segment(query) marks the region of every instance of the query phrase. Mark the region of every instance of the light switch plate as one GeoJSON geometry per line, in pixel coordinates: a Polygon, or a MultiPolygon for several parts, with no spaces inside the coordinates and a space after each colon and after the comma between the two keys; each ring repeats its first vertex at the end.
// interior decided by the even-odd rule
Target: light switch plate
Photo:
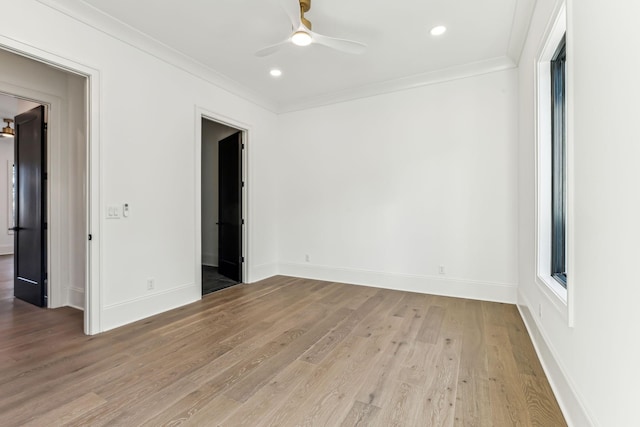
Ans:
{"type": "Polygon", "coordinates": [[[106,218],[109,219],[119,219],[120,217],[120,207],[118,206],[108,206],[107,209],[107,213],[106,218]]]}

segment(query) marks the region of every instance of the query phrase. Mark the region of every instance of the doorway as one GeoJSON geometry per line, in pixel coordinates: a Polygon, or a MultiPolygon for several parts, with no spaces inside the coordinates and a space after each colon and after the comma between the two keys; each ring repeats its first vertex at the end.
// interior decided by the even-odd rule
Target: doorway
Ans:
{"type": "MultiPolygon", "coordinates": [[[[36,319],[38,306],[48,308],[71,307],[84,311],[87,292],[88,250],[87,234],[89,210],[88,173],[88,122],[87,113],[88,81],[86,76],[78,75],[8,51],[0,50],[0,59],[4,65],[0,75],[0,118],[14,118],[13,126],[16,134],[8,143],[0,141],[0,211],[0,248],[3,254],[2,270],[4,279],[10,273],[14,279],[10,281],[3,280],[3,295],[10,294],[13,303],[5,306],[7,311],[31,304],[36,319]],[[41,130],[40,148],[22,144],[28,134],[31,139],[35,130],[41,130]],[[34,196],[31,189],[38,186],[40,194],[34,196]],[[17,201],[21,201],[23,209],[16,211],[17,201]],[[30,287],[35,281],[39,287],[36,292],[30,287]],[[40,163],[35,174],[32,166],[40,163]],[[17,140],[21,141],[17,152],[15,145],[17,140]],[[23,168],[24,160],[31,163],[23,168]],[[17,153],[20,160],[14,163],[17,153]],[[33,225],[36,218],[39,226],[33,225]]],[[[2,315],[12,315],[3,310],[2,315]]]]}
{"type": "Polygon", "coordinates": [[[237,128],[202,117],[201,124],[201,237],[202,258],[201,273],[203,295],[238,284],[243,282],[243,231],[244,227],[243,212],[243,162],[244,132],[237,128]]]}
{"type": "MultiPolygon", "coordinates": [[[[33,230],[27,230],[21,234],[21,240],[28,244],[21,246],[22,252],[28,252],[19,258],[16,254],[15,242],[24,227],[17,227],[16,214],[16,203],[19,199],[16,175],[18,169],[15,165],[16,132],[17,124],[22,124],[31,111],[37,111],[41,117],[34,121],[36,126],[35,133],[36,141],[35,154],[40,156],[42,141],[38,131],[42,129],[46,111],[45,106],[31,101],[10,96],[0,93],[0,118],[3,122],[3,131],[0,135],[0,276],[0,298],[4,307],[15,297],[40,307],[46,306],[47,290],[44,281],[46,265],[46,246],[40,237],[42,226],[39,222],[33,230]],[[15,274],[19,270],[24,270],[26,274],[15,274]],[[22,261],[19,266],[17,262],[18,258],[22,261]]],[[[27,204],[32,201],[40,202],[43,198],[38,189],[32,195],[27,193],[27,204]]],[[[25,211],[32,217],[38,215],[38,208],[33,206],[25,211]]],[[[36,162],[38,167],[43,167],[42,160],[39,156],[36,162]]],[[[36,175],[40,175],[40,171],[33,171],[36,175]]],[[[30,128],[30,122],[25,127],[30,128]]],[[[24,159],[26,161],[35,159],[24,159]]]]}
{"type": "Polygon", "coordinates": [[[47,270],[48,258],[46,228],[47,215],[46,178],[46,125],[47,107],[38,103],[0,93],[0,116],[5,123],[0,139],[0,165],[4,173],[0,173],[0,230],[5,226],[6,231],[0,232],[0,248],[2,272],[12,278],[3,280],[4,294],[9,297],[15,297],[38,307],[46,307],[48,295],[47,282],[47,270]]]}

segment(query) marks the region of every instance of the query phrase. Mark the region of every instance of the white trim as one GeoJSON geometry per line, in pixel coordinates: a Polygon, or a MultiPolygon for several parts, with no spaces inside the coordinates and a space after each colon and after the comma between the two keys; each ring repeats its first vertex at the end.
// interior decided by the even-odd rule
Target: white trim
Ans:
{"type": "MultiPolygon", "coordinates": [[[[84,2],[73,0],[36,0],[36,1],[136,49],[190,74],[254,104],[278,114],[384,94],[442,82],[514,68],[518,65],[514,60],[520,57],[527,31],[524,29],[516,34],[511,35],[507,55],[477,62],[464,64],[445,69],[375,83],[343,91],[331,92],[316,96],[306,97],[278,104],[244,85],[200,62],[176,50],[125,23],[84,2]]],[[[528,16],[521,11],[533,7],[534,0],[521,0],[515,6],[514,19],[524,19],[528,16]]]]}
{"type": "Polygon", "coordinates": [[[139,320],[189,304],[201,299],[201,287],[196,287],[196,283],[190,283],[169,290],[151,293],[143,296],[122,302],[108,305],[104,307],[102,314],[102,323],[103,331],[107,331],[130,323],[139,320]]]}
{"type": "Polygon", "coordinates": [[[279,274],[279,268],[277,263],[266,263],[258,265],[253,265],[251,269],[251,281],[247,280],[246,283],[252,283],[268,278],[272,277],[279,274]]]}
{"type": "Polygon", "coordinates": [[[68,289],[67,305],[71,307],[75,308],[79,310],[84,310],[85,298],[85,293],[84,289],[75,287],[68,286],[67,291],[68,289]]]}
{"type": "Polygon", "coordinates": [[[345,283],[412,292],[471,299],[515,304],[517,300],[517,284],[478,281],[456,278],[445,278],[438,276],[415,275],[347,268],[340,268],[303,263],[279,263],[279,274],[290,276],[345,283]]]}
{"type": "Polygon", "coordinates": [[[276,106],[267,99],[243,85],[177,50],[170,47],[142,32],[84,2],[79,2],[75,0],[35,0],[40,3],[84,24],[104,34],[128,45],[142,52],[181,70],[193,76],[208,82],[225,91],[261,107],[274,112],[276,106]]]}
{"type": "Polygon", "coordinates": [[[561,362],[557,352],[544,332],[543,328],[539,325],[536,317],[531,314],[529,302],[522,292],[518,292],[519,303],[517,306],[526,327],[539,359],[563,414],[569,426],[582,427],[594,426],[593,418],[588,411],[583,399],[577,391],[578,389],[566,373],[566,369],[561,362]]]}
{"type": "MultiPolygon", "coordinates": [[[[87,214],[88,218],[86,234],[93,234],[93,242],[87,245],[86,256],[86,284],[84,322],[84,333],[91,335],[101,332],[102,271],[101,267],[102,239],[100,239],[102,203],[101,189],[103,180],[101,163],[99,130],[100,116],[100,74],[97,69],[57,55],[39,48],[5,36],[0,36],[0,48],[65,71],[82,76],[87,78],[87,182],[87,214]]],[[[38,99],[38,92],[35,97],[27,95],[34,92],[25,88],[19,89],[26,94],[25,98],[38,99]]],[[[53,112],[58,110],[53,102],[54,107],[53,112]]]]}
{"type": "Polygon", "coordinates": [[[397,79],[351,88],[337,92],[331,92],[321,95],[295,100],[279,106],[277,113],[286,113],[343,102],[395,92],[402,91],[424,86],[437,84],[510,69],[516,68],[516,64],[509,58],[505,56],[487,60],[405,77],[397,79]]]}
{"type": "Polygon", "coordinates": [[[194,149],[195,155],[194,162],[195,206],[195,228],[194,269],[198,290],[202,290],[202,266],[203,262],[202,253],[202,149],[202,119],[210,120],[236,129],[242,132],[242,142],[245,146],[242,152],[242,178],[245,184],[242,194],[242,217],[245,221],[242,231],[242,255],[245,261],[242,266],[242,283],[250,283],[251,259],[249,255],[252,241],[252,230],[250,226],[252,218],[250,209],[251,203],[251,178],[249,160],[251,126],[221,114],[196,105],[195,110],[195,134],[194,149]]]}
{"type": "MultiPolygon", "coordinates": [[[[573,7],[573,0],[566,0],[565,12],[566,38],[566,45],[567,57],[565,65],[566,82],[565,83],[566,115],[565,119],[567,132],[566,139],[566,199],[566,238],[567,244],[565,256],[566,270],[574,273],[575,257],[575,226],[576,222],[575,213],[575,168],[574,107],[574,69],[573,25],[569,17],[573,7]]],[[[574,274],[567,278],[567,292],[568,326],[573,327],[575,323],[575,297],[577,285],[574,274]]]]}
{"type": "MultiPolygon", "coordinates": [[[[539,46],[534,65],[534,81],[536,94],[534,98],[536,155],[535,200],[536,247],[535,282],[541,291],[562,316],[568,326],[573,327],[574,322],[572,298],[574,290],[572,269],[574,248],[573,217],[573,144],[571,123],[567,123],[567,207],[566,254],[567,288],[560,285],[550,274],[551,256],[551,119],[550,107],[551,103],[550,87],[550,61],[566,30],[567,18],[565,2],[560,2],[545,29],[545,33],[539,46]]],[[[572,114],[571,93],[567,92],[567,115],[572,114]]],[[[568,63],[571,55],[567,52],[568,63]]],[[[570,82],[570,74],[566,80],[570,82]]]]}
{"type": "Polygon", "coordinates": [[[85,333],[90,335],[99,333],[103,331],[102,320],[102,302],[104,298],[102,263],[103,241],[101,234],[103,217],[102,213],[105,205],[102,193],[104,178],[104,171],[101,153],[100,128],[101,119],[100,108],[101,80],[100,71],[91,69],[88,73],[86,96],[87,96],[87,135],[88,139],[87,162],[87,185],[88,191],[87,200],[88,204],[87,215],[87,235],[92,235],[92,239],[87,246],[87,256],[85,308],[85,333]]]}
{"type": "Polygon", "coordinates": [[[516,0],[514,7],[514,12],[507,51],[507,56],[512,59],[514,63],[519,64],[533,16],[533,12],[536,4],[536,0],[516,0]]]}
{"type": "Polygon", "coordinates": [[[211,253],[202,253],[202,265],[204,265],[212,267],[218,267],[218,262],[217,257],[215,254],[211,253]]]}

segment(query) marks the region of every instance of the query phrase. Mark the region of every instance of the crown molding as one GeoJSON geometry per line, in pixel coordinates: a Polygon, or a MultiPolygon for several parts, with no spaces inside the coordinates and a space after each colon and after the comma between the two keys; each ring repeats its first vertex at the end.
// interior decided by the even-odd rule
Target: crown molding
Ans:
{"type": "Polygon", "coordinates": [[[441,83],[504,70],[516,68],[514,61],[506,56],[462,65],[387,81],[351,88],[342,91],[329,93],[313,97],[305,97],[293,102],[279,105],[277,109],[278,114],[286,113],[369,97],[416,88],[423,86],[441,83]]]}
{"type": "MultiPolygon", "coordinates": [[[[517,67],[517,63],[528,31],[528,26],[516,34],[511,34],[507,55],[486,60],[370,84],[350,88],[340,91],[326,93],[316,96],[302,97],[289,102],[278,103],[261,95],[238,82],[151,37],[144,33],[82,1],[74,0],[36,0],[36,1],[138,50],[205,81],[223,90],[276,114],[286,113],[390,93],[513,68],[517,67]]],[[[535,6],[535,0],[518,0],[514,14],[514,25],[518,23],[518,19],[524,19],[529,9],[535,6]]]]}
{"type": "Polygon", "coordinates": [[[536,0],[517,0],[515,6],[513,18],[507,51],[507,56],[512,59],[515,64],[518,65],[527,37],[533,16],[533,12],[536,4],[536,0]]]}
{"type": "Polygon", "coordinates": [[[107,35],[181,70],[210,83],[227,92],[240,97],[248,101],[272,112],[277,113],[276,104],[234,80],[153,38],[144,33],[82,1],[72,0],[35,0],[38,2],[107,35]]]}

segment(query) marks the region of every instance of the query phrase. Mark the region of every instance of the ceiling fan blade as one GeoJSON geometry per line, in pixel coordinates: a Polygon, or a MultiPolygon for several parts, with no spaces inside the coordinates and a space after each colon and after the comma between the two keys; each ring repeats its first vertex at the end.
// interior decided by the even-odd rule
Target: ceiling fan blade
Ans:
{"type": "Polygon", "coordinates": [[[286,45],[290,43],[290,38],[287,38],[287,39],[276,44],[263,48],[259,50],[255,53],[256,56],[261,57],[267,56],[277,52],[279,50],[286,45]]]}
{"type": "Polygon", "coordinates": [[[310,32],[313,42],[336,50],[351,54],[361,54],[365,52],[367,46],[363,43],[358,42],[344,39],[334,38],[322,35],[314,32],[310,32]]]}
{"type": "Polygon", "coordinates": [[[301,12],[299,0],[280,0],[281,5],[285,11],[289,18],[293,29],[299,28],[302,24],[301,17],[301,12]]]}

